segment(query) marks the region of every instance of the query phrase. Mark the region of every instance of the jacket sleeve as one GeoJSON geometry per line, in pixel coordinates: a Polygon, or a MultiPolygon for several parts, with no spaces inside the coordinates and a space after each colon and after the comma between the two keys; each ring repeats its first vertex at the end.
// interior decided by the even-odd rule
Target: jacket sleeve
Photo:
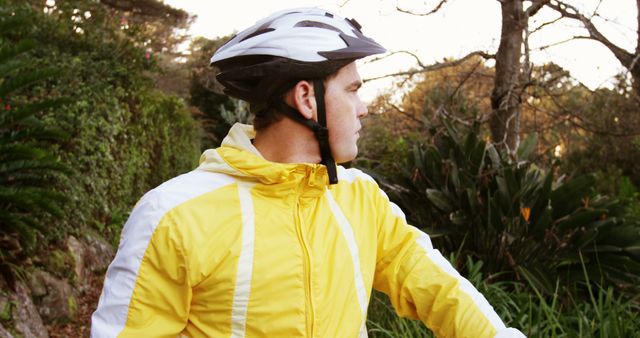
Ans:
{"type": "Polygon", "coordinates": [[[471,283],[460,275],[438,250],[433,248],[429,236],[406,223],[404,214],[396,205],[390,202],[384,193],[379,189],[375,204],[378,212],[378,243],[376,269],[374,280],[374,288],[387,294],[398,315],[420,320],[435,333],[436,337],[525,337],[519,330],[507,328],[486,299],[473,287],[471,283]]]}
{"type": "Polygon", "coordinates": [[[137,204],[123,229],[120,243],[116,256],[108,268],[102,292],[97,309],[92,315],[91,338],[124,337],[176,337],[184,328],[188,318],[191,290],[185,261],[185,257],[172,213],[161,207],[158,200],[148,194],[137,204]]]}

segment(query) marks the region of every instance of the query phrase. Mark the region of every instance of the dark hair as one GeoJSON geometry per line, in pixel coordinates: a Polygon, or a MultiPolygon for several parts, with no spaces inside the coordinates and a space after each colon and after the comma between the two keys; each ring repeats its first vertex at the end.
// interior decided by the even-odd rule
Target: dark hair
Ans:
{"type": "Polygon", "coordinates": [[[304,79],[299,80],[292,80],[287,82],[276,89],[269,99],[265,102],[259,102],[261,103],[254,102],[250,103],[250,112],[254,115],[253,124],[255,130],[260,131],[281,120],[283,116],[277,111],[275,103],[283,100],[286,93],[293,88],[298,82],[304,79]]]}
{"type": "Polygon", "coordinates": [[[272,107],[268,107],[268,108],[261,110],[257,112],[253,112],[253,107],[251,112],[254,113],[253,126],[255,131],[259,132],[264,130],[271,125],[281,120],[283,116],[277,110],[272,107]]]}

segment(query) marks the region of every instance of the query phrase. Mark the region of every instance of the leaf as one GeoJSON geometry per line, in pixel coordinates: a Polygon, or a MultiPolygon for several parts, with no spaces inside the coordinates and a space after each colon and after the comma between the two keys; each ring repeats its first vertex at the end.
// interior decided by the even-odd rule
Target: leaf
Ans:
{"type": "Polygon", "coordinates": [[[606,210],[599,209],[597,210],[580,210],[572,214],[567,218],[561,222],[558,223],[558,230],[562,233],[576,229],[581,227],[585,227],[594,221],[599,220],[600,216],[604,213],[606,213],[606,210]]]}
{"type": "MultiPolygon", "coordinates": [[[[0,49],[0,64],[12,63],[10,61],[15,61],[17,56],[25,52],[33,49],[37,45],[35,41],[28,39],[23,39],[14,46],[8,45],[10,46],[3,46],[0,49]]],[[[0,76],[3,76],[7,73],[0,73],[0,76]]]]}
{"type": "Polygon", "coordinates": [[[454,224],[457,225],[463,225],[467,223],[467,220],[465,215],[462,211],[458,210],[458,211],[450,213],[449,216],[450,221],[454,224]]]}
{"type": "Polygon", "coordinates": [[[463,150],[463,146],[458,132],[452,124],[446,118],[442,118],[444,119],[441,119],[442,124],[444,125],[447,131],[447,135],[453,142],[458,148],[462,148],[463,150]]]}
{"type": "Polygon", "coordinates": [[[553,217],[556,219],[569,214],[578,207],[582,205],[582,198],[589,195],[591,187],[594,185],[595,181],[594,175],[584,175],[566,182],[551,193],[551,201],[554,213],[553,217]]]}
{"type": "Polygon", "coordinates": [[[537,219],[550,205],[550,194],[552,186],[553,178],[553,172],[551,169],[546,175],[544,182],[541,189],[537,191],[537,195],[533,204],[532,213],[532,223],[537,223],[537,219]]]}
{"type": "Polygon", "coordinates": [[[552,211],[550,207],[545,208],[541,215],[538,216],[534,219],[532,219],[532,222],[536,221],[534,225],[531,229],[532,233],[539,234],[537,235],[543,234],[544,230],[548,229],[552,226],[553,222],[552,217],[552,211]]]}
{"type": "Polygon", "coordinates": [[[538,137],[537,133],[532,133],[528,135],[526,139],[522,142],[517,150],[517,159],[520,160],[526,160],[535,149],[536,147],[538,137]]]}
{"type": "Polygon", "coordinates": [[[554,292],[553,284],[550,280],[548,273],[553,270],[547,269],[543,269],[539,268],[522,266],[517,266],[517,271],[522,274],[529,283],[532,286],[546,294],[553,294],[554,292]]]}
{"type": "Polygon", "coordinates": [[[470,173],[476,176],[480,176],[485,166],[485,158],[487,153],[486,146],[485,142],[478,142],[472,152],[470,156],[470,173]]]}
{"type": "Polygon", "coordinates": [[[492,163],[492,167],[497,168],[499,167],[501,163],[501,159],[499,154],[498,153],[498,152],[493,144],[488,143],[486,146],[486,150],[492,163]]]}
{"type": "Polygon", "coordinates": [[[472,186],[466,189],[466,194],[469,206],[471,210],[471,212],[474,212],[479,206],[477,192],[476,188],[472,186]]]}
{"type": "Polygon", "coordinates": [[[21,73],[11,78],[5,78],[5,81],[0,84],[0,97],[5,97],[10,93],[16,90],[39,82],[49,78],[54,77],[60,74],[60,69],[50,68],[44,68],[32,72],[26,73],[21,73]]]}
{"type": "Polygon", "coordinates": [[[452,208],[447,196],[439,190],[435,189],[427,189],[426,191],[427,197],[436,207],[445,212],[451,212],[452,208]]]}

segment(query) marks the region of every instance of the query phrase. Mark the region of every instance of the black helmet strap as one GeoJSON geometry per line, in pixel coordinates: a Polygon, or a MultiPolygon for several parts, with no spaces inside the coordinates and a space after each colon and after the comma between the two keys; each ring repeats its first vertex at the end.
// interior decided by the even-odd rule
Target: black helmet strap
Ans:
{"type": "Polygon", "coordinates": [[[336,165],[331,153],[326,117],[325,100],[325,91],[324,84],[322,79],[317,79],[313,81],[317,108],[317,117],[321,132],[314,132],[319,143],[322,160],[322,164],[326,165],[328,172],[330,184],[336,184],[338,180],[337,178],[336,165]]]}
{"type": "Polygon", "coordinates": [[[312,130],[319,144],[321,159],[321,163],[327,167],[330,185],[338,183],[336,165],[331,153],[329,138],[329,134],[326,122],[326,116],[325,99],[324,95],[325,91],[324,84],[322,79],[317,79],[313,81],[316,100],[318,123],[312,119],[305,119],[296,109],[281,101],[275,102],[275,108],[279,111],[295,121],[304,125],[312,130]]]}

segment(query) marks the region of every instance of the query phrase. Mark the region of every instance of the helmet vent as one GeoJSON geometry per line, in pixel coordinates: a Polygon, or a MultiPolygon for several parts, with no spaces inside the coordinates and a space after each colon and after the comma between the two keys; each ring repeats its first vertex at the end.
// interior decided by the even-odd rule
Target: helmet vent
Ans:
{"type": "Polygon", "coordinates": [[[350,19],[346,19],[350,24],[360,32],[362,27],[355,19],[351,18],[350,19]]]}
{"type": "Polygon", "coordinates": [[[296,27],[312,27],[326,29],[338,32],[338,33],[342,33],[343,32],[339,29],[335,27],[328,24],[316,21],[306,20],[298,22],[293,26],[296,27]]]}
{"type": "Polygon", "coordinates": [[[264,28],[266,29],[261,29],[244,37],[240,42],[244,41],[248,39],[262,34],[270,32],[275,30],[275,28],[264,28]]]}

